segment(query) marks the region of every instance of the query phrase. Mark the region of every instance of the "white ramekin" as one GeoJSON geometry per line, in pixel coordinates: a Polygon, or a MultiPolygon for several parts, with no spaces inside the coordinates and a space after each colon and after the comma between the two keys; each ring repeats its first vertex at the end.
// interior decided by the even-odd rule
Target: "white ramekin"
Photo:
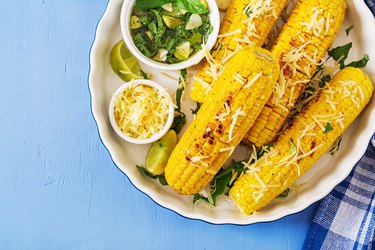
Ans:
{"type": "MultiPolygon", "coordinates": [[[[197,64],[206,56],[203,50],[198,51],[198,52],[187,60],[179,63],[172,64],[168,64],[156,61],[147,57],[140,52],[136,46],[131,36],[130,24],[130,20],[131,14],[135,0],[127,0],[123,2],[120,19],[121,30],[122,32],[123,38],[128,48],[135,57],[142,62],[147,65],[153,68],[161,70],[179,70],[184,69],[197,64]]],[[[209,37],[206,43],[206,49],[211,50],[215,43],[218,36],[220,25],[220,14],[215,0],[206,0],[209,10],[209,16],[212,27],[213,25],[213,30],[209,37]]]]}
{"type": "Polygon", "coordinates": [[[109,107],[109,116],[110,122],[113,128],[118,135],[123,139],[131,143],[138,144],[147,144],[152,143],[158,140],[167,133],[171,126],[173,122],[174,118],[175,106],[170,95],[168,93],[166,89],[159,84],[153,81],[147,80],[135,80],[128,82],[123,85],[119,88],[116,91],[113,95],[109,107]],[[169,103],[169,112],[167,120],[165,125],[163,129],[149,138],[145,139],[138,139],[130,137],[124,134],[119,127],[115,119],[114,114],[114,106],[116,101],[123,91],[133,85],[133,84],[138,85],[144,85],[152,87],[163,93],[166,97],[169,103]]]}

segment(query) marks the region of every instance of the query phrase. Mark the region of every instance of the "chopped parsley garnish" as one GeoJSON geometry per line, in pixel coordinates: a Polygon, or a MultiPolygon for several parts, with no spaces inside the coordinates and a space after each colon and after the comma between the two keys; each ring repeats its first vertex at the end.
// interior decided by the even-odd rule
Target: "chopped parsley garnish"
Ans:
{"type": "Polygon", "coordinates": [[[331,122],[327,122],[327,124],[326,124],[324,132],[323,131],[324,134],[328,133],[328,132],[333,130],[333,128],[330,123],[331,122]]]}

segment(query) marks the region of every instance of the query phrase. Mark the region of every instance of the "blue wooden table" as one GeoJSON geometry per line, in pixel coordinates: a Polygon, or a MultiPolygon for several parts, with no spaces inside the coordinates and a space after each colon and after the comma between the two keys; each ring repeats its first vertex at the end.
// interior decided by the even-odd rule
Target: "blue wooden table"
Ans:
{"type": "Polygon", "coordinates": [[[0,249],[282,249],[300,249],[317,204],[302,212],[274,222],[245,226],[224,225],[220,226],[187,219],[157,205],[145,195],[135,189],[125,176],[117,169],[100,140],[95,122],[91,113],[88,85],[89,63],[89,52],[94,39],[96,26],[107,5],[105,0],[14,0],[0,2],[0,45],[1,49],[0,64],[1,79],[0,98],[0,249]]]}

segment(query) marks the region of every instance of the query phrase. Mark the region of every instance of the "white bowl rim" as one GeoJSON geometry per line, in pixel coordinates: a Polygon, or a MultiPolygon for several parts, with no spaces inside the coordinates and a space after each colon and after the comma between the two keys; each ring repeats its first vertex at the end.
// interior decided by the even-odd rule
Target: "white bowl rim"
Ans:
{"type": "MultiPolygon", "coordinates": [[[[121,33],[126,44],[131,53],[139,60],[143,63],[153,68],[161,70],[167,70],[169,71],[185,69],[197,64],[205,57],[205,52],[201,50],[197,52],[192,56],[188,59],[179,63],[173,64],[168,64],[156,61],[149,58],[142,54],[139,50],[135,45],[133,40],[131,36],[130,27],[130,18],[133,7],[135,0],[128,0],[124,1],[121,9],[120,20],[121,33]]],[[[206,0],[209,10],[209,16],[212,27],[213,25],[213,30],[209,36],[205,46],[207,50],[211,50],[215,44],[219,33],[220,25],[220,14],[215,0],[206,0]]]]}
{"type": "Polygon", "coordinates": [[[113,128],[118,135],[123,139],[131,143],[138,144],[147,144],[152,143],[158,140],[166,134],[171,127],[173,122],[174,118],[175,107],[171,97],[165,88],[159,84],[155,82],[150,80],[141,79],[139,80],[135,80],[127,82],[118,88],[112,96],[109,107],[109,116],[110,122],[113,128]],[[114,113],[113,111],[115,102],[123,91],[133,85],[143,85],[152,87],[160,92],[165,95],[169,104],[168,118],[163,129],[149,138],[145,139],[138,139],[127,136],[121,131],[114,117],[114,113]]]}

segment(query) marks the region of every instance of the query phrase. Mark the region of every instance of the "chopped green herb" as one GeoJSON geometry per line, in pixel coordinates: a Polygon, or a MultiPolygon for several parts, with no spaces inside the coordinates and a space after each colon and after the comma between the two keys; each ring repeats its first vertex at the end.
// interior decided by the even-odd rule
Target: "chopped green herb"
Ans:
{"type": "Polygon", "coordinates": [[[208,10],[200,0],[186,1],[188,0],[157,0],[155,1],[137,0],[134,8],[132,14],[133,19],[136,20],[136,28],[131,30],[134,42],[142,54],[149,58],[165,63],[170,64],[177,63],[188,59],[202,49],[201,45],[205,41],[207,41],[208,37],[213,30],[208,13],[208,10]],[[187,29],[191,15],[198,16],[201,21],[200,25],[190,30],[187,29]],[[163,8],[165,3],[171,3],[172,10],[163,8]],[[184,10],[187,12],[180,12],[184,10]]]}
{"type": "Polygon", "coordinates": [[[291,154],[295,154],[297,151],[297,147],[294,145],[292,141],[289,141],[290,149],[291,154]]]}
{"type": "Polygon", "coordinates": [[[143,78],[145,79],[149,79],[150,77],[150,73],[147,73],[142,70],[140,70],[143,78]]]}
{"type": "Polygon", "coordinates": [[[135,1],[135,5],[137,8],[144,9],[148,9],[160,7],[165,4],[169,2],[171,2],[171,0],[151,0],[153,1],[147,0],[137,0],[135,1]]]}
{"type": "Polygon", "coordinates": [[[202,104],[197,102],[196,104],[196,108],[195,109],[191,109],[192,114],[195,115],[197,114],[201,106],[201,105],[202,104]]]}
{"type": "Polygon", "coordinates": [[[186,122],[186,118],[185,114],[181,113],[179,113],[175,115],[173,123],[171,127],[171,129],[173,129],[177,134],[179,133],[186,122]]]}
{"type": "Polygon", "coordinates": [[[186,69],[182,69],[180,72],[180,74],[183,80],[186,81],[187,79],[187,70],[186,69]]]}
{"type": "Polygon", "coordinates": [[[340,136],[333,144],[330,150],[329,151],[330,154],[334,156],[338,151],[340,147],[342,140],[342,136],[340,136]]]}
{"type": "Polygon", "coordinates": [[[352,24],[351,26],[346,29],[345,31],[347,36],[349,36],[350,32],[354,27],[352,24]]]}
{"type": "Polygon", "coordinates": [[[176,104],[177,108],[175,110],[180,113],[181,113],[181,99],[183,94],[184,88],[183,86],[182,86],[178,88],[176,92],[176,104]]]}
{"type": "Polygon", "coordinates": [[[203,196],[198,193],[199,194],[195,194],[193,197],[193,202],[194,204],[200,200],[202,200],[208,202],[208,199],[207,198],[203,196]]]}
{"type": "Polygon", "coordinates": [[[334,129],[333,128],[330,123],[331,122],[327,122],[326,126],[325,127],[325,131],[323,133],[325,134],[334,129]]]}
{"type": "Polygon", "coordinates": [[[281,198],[285,198],[289,195],[290,191],[290,189],[288,188],[282,192],[278,197],[281,198]]]}
{"type": "Polygon", "coordinates": [[[346,65],[346,67],[349,67],[362,68],[366,66],[369,60],[369,57],[366,53],[361,60],[351,62],[350,64],[346,65]]]}
{"type": "Polygon", "coordinates": [[[147,176],[153,179],[158,179],[158,180],[161,184],[161,185],[165,186],[168,185],[168,184],[164,176],[162,175],[158,175],[154,176],[150,173],[142,166],[137,165],[136,167],[137,167],[140,172],[146,176],[147,176]]]}
{"type": "Polygon", "coordinates": [[[208,12],[208,10],[201,0],[175,0],[175,3],[177,7],[185,10],[188,12],[196,14],[204,14],[208,12]]]}
{"type": "Polygon", "coordinates": [[[334,48],[328,52],[328,55],[338,62],[339,62],[341,70],[342,69],[345,67],[345,61],[348,57],[350,50],[352,47],[352,42],[348,43],[348,44],[334,48]]]}

